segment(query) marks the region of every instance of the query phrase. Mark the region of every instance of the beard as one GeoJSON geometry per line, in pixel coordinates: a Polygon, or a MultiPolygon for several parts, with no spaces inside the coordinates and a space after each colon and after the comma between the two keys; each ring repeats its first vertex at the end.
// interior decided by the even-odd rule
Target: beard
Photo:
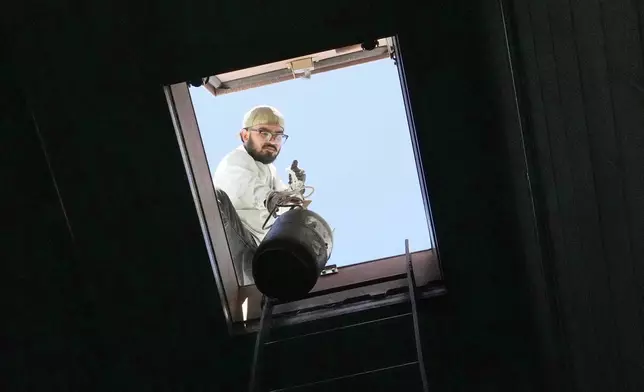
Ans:
{"type": "Polygon", "coordinates": [[[268,164],[273,163],[279,154],[279,149],[275,148],[275,151],[269,148],[265,145],[262,147],[258,147],[250,138],[244,145],[247,152],[254,160],[264,164],[268,164]]]}

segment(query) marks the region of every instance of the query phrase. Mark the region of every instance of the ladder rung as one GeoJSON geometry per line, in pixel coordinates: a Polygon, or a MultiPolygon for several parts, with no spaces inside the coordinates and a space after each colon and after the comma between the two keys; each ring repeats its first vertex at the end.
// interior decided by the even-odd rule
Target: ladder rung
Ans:
{"type": "Polygon", "coordinates": [[[312,332],[290,337],[279,339],[272,340],[265,343],[267,345],[288,341],[307,337],[317,335],[343,330],[355,327],[378,323],[404,317],[407,317],[413,314],[409,312],[393,316],[379,318],[372,320],[345,325],[339,327],[331,328],[325,330],[312,332]]]}
{"type": "Polygon", "coordinates": [[[390,366],[348,375],[327,379],[320,380],[316,381],[289,387],[271,390],[270,392],[279,392],[290,391],[313,386],[352,378],[381,372],[405,367],[407,366],[418,365],[418,361],[413,361],[402,364],[390,366]]]}
{"type": "Polygon", "coordinates": [[[350,284],[312,292],[305,295],[298,299],[290,301],[276,301],[275,304],[276,305],[286,304],[302,300],[326,295],[357,288],[369,286],[393,281],[397,280],[406,279],[407,275],[406,273],[400,273],[394,275],[362,281],[357,283],[350,284]]]}
{"type": "MultiPolygon", "coordinates": [[[[425,371],[421,345],[419,322],[417,303],[418,290],[415,279],[409,246],[409,241],[405,239],[405,250],[407,269],[406,274],[399,274],[381,279],[387,281],[406,277],[411,308],[411,312],[393,316],[331,328],[321,331],[310,332],[295,336],[264,342],[271,327],[271,318],[274,306],[279,305],[279,301],[269,299],[262,306],[262,314],[260,319],[259,330],[256,340],[249,386],[251,392],[257,392],[260,385],[257,375],[263,349],[266,345],[310,336],[323,334],[334,331],[342,330],[358,326],[373,324],[382,321],[399,318],[411,315],[413,320],[413,328],[416,347],[417,361],[365,371],[348,375],[315,381],[284,388],[274,389],[272,392],[289,391],[321,385],[326,385],[322,388],[327,388],[326,384],[387,371],[404,368],[415,365],[419,368],[423,391],[428,392],[428,382],[425,371]]],[[[344,286],[311,293],[307,297],[312,297],[331,293],[342,289],[346,290],[349,286],[344,286]]],[[[382,280],[376,279],[365,283],[374,284],[382,280]]],[[[358,284],[364,286],[365,282],[358,284]]]]}

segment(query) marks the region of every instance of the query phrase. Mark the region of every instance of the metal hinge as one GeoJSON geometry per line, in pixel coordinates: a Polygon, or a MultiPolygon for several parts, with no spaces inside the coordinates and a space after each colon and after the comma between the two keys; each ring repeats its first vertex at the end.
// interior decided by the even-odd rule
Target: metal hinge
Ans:
{"type": "Polygon", "coordinates": [[[337,265],[333,264],[334,265],[328,265],[322,270],[321,275],[322,276],[339,273],[338,272],[338,270],[337,265]]]}

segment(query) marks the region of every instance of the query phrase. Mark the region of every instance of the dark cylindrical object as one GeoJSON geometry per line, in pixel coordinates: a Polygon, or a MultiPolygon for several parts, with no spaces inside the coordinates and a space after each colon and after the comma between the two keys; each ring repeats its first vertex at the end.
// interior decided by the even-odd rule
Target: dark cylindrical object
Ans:
{"type": "Polygon", "coordinates": [[[259,245],[254,256],[252,265],[254,281],[258,290],[268,297],[284,301],[297,300],[308,294],[315,285],[330,256],[333,244],[332,230],[325,220],[318,214],[310,210],[297,208],[286,212],[279,216],[263,240],[259,245]]]}

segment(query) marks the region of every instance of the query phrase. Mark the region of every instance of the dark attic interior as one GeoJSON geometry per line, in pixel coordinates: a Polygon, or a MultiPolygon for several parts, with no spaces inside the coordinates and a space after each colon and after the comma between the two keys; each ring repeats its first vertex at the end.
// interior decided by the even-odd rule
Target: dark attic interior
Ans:
{"type": "Polygon", "coordinates": [[[431,2],[331,1],[303,5],[285,1],[221,3],[198,0],[193,2],[50,4],[21,3],[0,14],[0,164],[2,199],[0,389],[4,391],[507,391],[644,392],[644,2],[631,0],[519,0],[431,2]],[[265,269],[250,285],[239,283],[190,97],[190,89],[198,88],[217,96],[297,78],[316,80],[324,72],[385,59],[397,70],[432,247],[412,252],[401,238],[399,255],[346,266],[313,262],[311,284],[296,299],[267,297],[266,284],[293,284],[296,270],[265,269]]]}

